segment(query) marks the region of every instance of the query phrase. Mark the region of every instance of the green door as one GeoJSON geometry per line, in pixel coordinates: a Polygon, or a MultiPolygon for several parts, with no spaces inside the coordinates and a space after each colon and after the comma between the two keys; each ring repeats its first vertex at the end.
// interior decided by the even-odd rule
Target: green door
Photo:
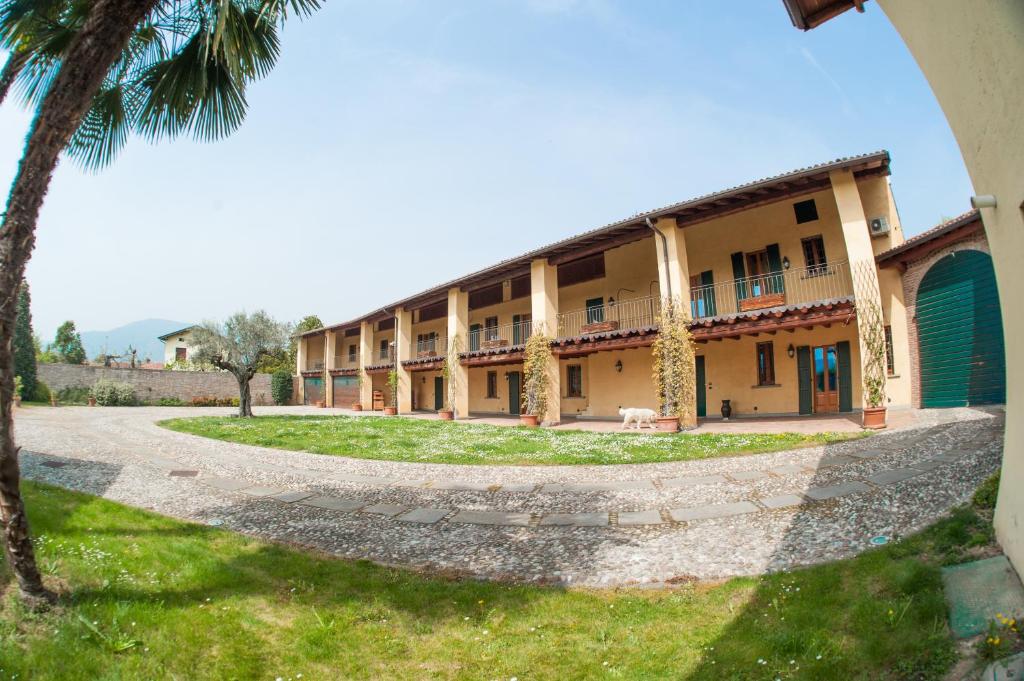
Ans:
{"type": "Polygon", "coordinates": [[[435,410],[441,410],[444,406],[444,380],[442,376],[436,376],[434,379],[434,406],[435,410]]]}
{"type": "Polygon", "coordinates": [[[919,347],[921,402],[923,407],[951,407],[1005,402],[1005,360],[1002,322],[994,272],[990,256],[979,251],[967,250],[953,253],[941,259],[928,270],[919,286],[916,307],[919,347]]]}
{"type": "Polygon", "coordinates": [[[304,405],[314,405],[318,402],[324,401],[324,383],[322,377],[306,377],[303,379],[304,385],[304,405]]]}
{"type": "Polygon", "coordinates": [[[705,356],[696,356],[696,376],[695,380],[696,386],[696,409],[698,418],[706,417],[706,381],[705,356]]]}
{"type": "Polygon", "coordinates": [[[508,377],[509,405],[509,414],[514,415],[519,415],[521,406],[521,372],[509,372],[508,377]]]}

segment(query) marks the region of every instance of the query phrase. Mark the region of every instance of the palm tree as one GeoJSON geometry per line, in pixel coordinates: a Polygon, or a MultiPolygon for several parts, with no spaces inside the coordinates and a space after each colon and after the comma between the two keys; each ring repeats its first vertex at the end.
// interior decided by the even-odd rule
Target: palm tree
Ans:
{"type": "Polygon", "coordinates": [[[247,109],[246,85],[270,72],[279,53],[278,29],[290,14],[305,16],[319,8],[319,0],[0,0],[0,38],[5,46],[15,46],[23,59],[14,78],[36,112],[0,225],[0,502],[8,557],[24,600],[36,605],[53,599],[42,583],[35,561],[19,485],[18,449],[13,440],[13,374],[11,348],[18,286],[34,244],[37,219],[59,158],[64,152],[88,169],[96,170],[111,162],[133,131],[152,141],[188,133],[198,140],[212,141],[230,134],[242,123],[247,109]]]}

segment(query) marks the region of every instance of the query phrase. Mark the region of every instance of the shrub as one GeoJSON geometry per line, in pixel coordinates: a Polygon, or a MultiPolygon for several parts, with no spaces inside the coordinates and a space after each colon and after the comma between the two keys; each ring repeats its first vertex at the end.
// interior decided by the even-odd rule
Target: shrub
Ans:
{"type": "Polygon", "coordinates": [[[552,339],[544,334],[541,329],[528,339],[524,349],[523,372],[524,376],[523,397],[522,407],[525,414],[537,416],[542,420],[547,412],[549,384],[550,386],[549,363],[551,355],[550,343],[552,339]]]}
{"type": "Polygon", "coordinates": [[[279,369],[272,374],[271,381],[271,393],[274,403],[278,405],[285,405],[291,402],[293,394],[292,376],[289,370],[279,369]]]}
{"type": "Polygon", "coordinates": [[[197,396],[192,398],[190,404],[195,407],[206,407],[229,406],[239,406],[240,399],[236,397],[228,398],[219,398],[215,396],[197,396]]]}
{"type": "Polygon", "coordinates": [[[176,397],[161,397],[156,401],[157,406],[183,406],[184,402],[180,399],[176,397]]]}
{"type": "Polygon", "coordinates": [[[36,384],[36,388],[35,393],[31,396],[33,401],[37,402],[50,403],[51,399],[51,392],[47,384],[40,380],[36,384]]]}
{"type": "Polygon", "coordinates": [[[20,375],[16,375],[14,385],[14,392],[15,396],[19,397],[22,395],[23,387],[23,380],[20,375]]]}
{"type": "Polygon", "coordinates": [[[61,404],[82,405],[87,403],[90,392],[90,388],[80,387],[67,387],[58,391],[57,396],[58,400],[61,404]]]}
{"type": "Polygon", "coordinates": [[[653,360],[653,382],[656,387],[659,405],[659,415],[664,417],[679,416],[684,426],[694,423],[696,418],[695,347],[689,328],[690,317],[687,308],[676,298],[664,298],[658,320],[659,332],[652,348],[653,360]]]}
{"type": "Polygon", "coordinates": [[[996,504],[1000,478],[1000,473],[997,472],[984,481],[975,492],[972,498],[973,505],[980,509],[994,509],[996,504]]]}
{"type": "Polygon", "coordinates": [[[91,393],[99,405],[104,406],[135,406],[137,402],[133,387],[127,383],[104,380],[100,380],[91,388],[91,393]]]}

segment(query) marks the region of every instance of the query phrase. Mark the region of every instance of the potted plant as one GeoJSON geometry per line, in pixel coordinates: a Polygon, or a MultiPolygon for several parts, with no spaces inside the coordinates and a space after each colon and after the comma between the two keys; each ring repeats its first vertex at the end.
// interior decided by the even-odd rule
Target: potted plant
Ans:
{"type": "Polygon", "coordinates": [[[397,415],[397,404],[399,380],[398,372],[395,369],[388,372],[387,382],[391,393],[391,406],[384,406],[384,415],[391,416],[397,415]]]}
{"type": "Polygon", "coordinates": [[[452,336],[446,354],[442,374],[443,379],[446,383],[447,387],[444,407],[438,411],[440,419],[450,421],[455,419],[458,388],[458,377],[460,345],[458,336],[452,336]]]}
{"type": "Polygon", "coordinates": [[[525,344],[523,367],[524,379],[522,409],[520,420],[521,424],[530,427],[538,427],[547,411],[550,382],[549,369],[551,354],[551,339],[541,330],[530,337],[525,344]]]}
{"type": "Polygon", "coordinates": [[[14,382],[14,393],[13,398],[15,407],[20,407],[22,402],[23,381],[21,375],[16,375],[14,382]]]}
{"type": "Polygon", "coordinates": [[[858,315],[861,320],[861,330],[865,359],[862,381],[866,404],[862,416],[862,424],[865,429],[884,429],[886,425],[886,380],[887,376],[886,359],[886,347],[882,314],[878,305],[874,302],[858,306],[858,315]]]}
{"type": "Polygon", "coordinates": [[[681,424],[687,428],[696,427],[696,393],[695,384],[696,376],[695,347],[689,329],[689,316],[686,309],[678,299],[666,299],[662,304],[658,320],[659,331],[652,348],[653,360],[653,380],[657,390],[659,408],[657,422],[658,431],[677,432],[681,424]]]}

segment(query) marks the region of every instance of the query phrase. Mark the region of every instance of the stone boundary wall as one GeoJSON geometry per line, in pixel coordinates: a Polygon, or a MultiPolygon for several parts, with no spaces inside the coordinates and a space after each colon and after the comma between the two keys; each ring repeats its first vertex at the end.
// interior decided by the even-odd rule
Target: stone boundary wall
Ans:
{"type": "Polygon", "coordinates": [[[985,232],[981,231],[970,235],[961,240],[934,251],[919,259],[909,262],[907,268],[902,277],[905,308],[908,324],[908,337],[911,368],[911,405],[916,408],[921,408],[921,395],[919,353],[919,343],[916,310],[917,291],[923,278],[934,264],[951,253],[970,250],[980,251],[991,255],[985,232]]]}
{"type": "MultiPolygon", "coordinates": [[[[195,397],[238,398],[238,381],[228,372],[198,372],[110,368],[98,366],[59,364],[38,364],[38,377],[54,392],[70,387],[90,387],[102,379],[130,384],[134,387],[137,399],[144,402],[154,402],[161,398],[174,397],[188,403],[195,397]]],[[[250,383],[253,405],[272,405],[271,380],[270,374],[256,374],[250,383]]]]}

